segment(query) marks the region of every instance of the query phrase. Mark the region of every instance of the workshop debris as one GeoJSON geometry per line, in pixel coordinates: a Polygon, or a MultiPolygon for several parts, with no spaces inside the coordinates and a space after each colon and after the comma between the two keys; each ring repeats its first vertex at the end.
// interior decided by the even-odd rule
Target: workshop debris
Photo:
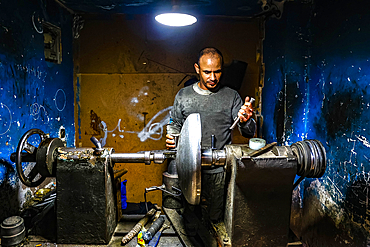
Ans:
{"type": "Polygon", "coordinates": [[[148,230],[143,234],[143,239],[147,242],[148,242],[152,239],[155,234],[162,226],[165,220],[164,217],[159,217],[159,218],[155,220],[148,230]]]}
{"type": "Polygon", "coordinates": [[[164,224],[161,229],[157,232],[149,243],[148,242],[148,247],[156,247],[158,244],[160,240],[162,234],[164,230],[169,229],[170,227],[170,225],[164,224]]]}
{"type": "Polygon", "coordinates": [[[26,232],[23,218],[19,216],[13,216],[5,219],[1,224],[1,237],[2,241],[1,242],[2,246],[11,246],[19,244],[24,240],[26,232]]]}
{"type": "Polygon", "coordinates": [[[156,209],[154,208],[152,208],[139,222],[135,225],[131,231],[122,238],[121,245],[123,245],[127,243],[135,236],[139,233],[139,232],[145,225],[152,216],[156,213],[156,209]]]}

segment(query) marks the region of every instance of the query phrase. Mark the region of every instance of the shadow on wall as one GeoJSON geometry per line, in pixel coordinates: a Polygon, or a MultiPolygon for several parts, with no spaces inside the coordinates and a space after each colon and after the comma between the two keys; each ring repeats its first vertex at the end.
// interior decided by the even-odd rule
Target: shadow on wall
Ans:
{"type": "Polygon", "coordinates": [[[324,206],[316,189],[317,183],[311,183],[304,193],[303,200],[304,207],[300,208],[299,204],[300,198],[298,189],[293,192],[293,199],[291,217],[291,228],[297,236],[307,247],[368,247],[370,238],[369,233],[369,207],[368,203],[369,191],[370,186],[365,179],[361,178],[353,183],[348,189],[344,203],[344,211],[339,210],[341,208],[333,209],[333,205],[328,201],[324,206]],[[335,216],[322,213],[323,206],[326,210],[330,209],[334,212],[335,216]]]}
{"type": "Polygon", "coordinates": [[[4,159],[0,159],[0,197],[0,201],[2,202],[1,206],[0,215],[0,222],[2,222],[5,218],[19,214],[19,205],[20,205],[18,197],[18,191],[19,189],[15,181],[12,186],[11,181],[16,179],[16,173],[12,164],[4,159]]]}
{"type": "Polygon", "coordinates": [[[356,81],[352,81],[346,85],[346,89],[344,92],[339,90],[334,90],[332,87],[328,86],[328,91],[324,100],[320,118],[318,118],[315,127],[316,129],[326,133],[328,137],[332,139],[336,139],[337,137],[349,132],[357,127],[357,123],[361,120],[363,110],[364,96],[366,96],[366,91],[361,90],[361,86],[356,83],[356,81]],[[326,127],[327,128],[323,128],[321,119],[325,119],[326,127]]]}
{"type": "Polygon", "coordinates": [[[361,239],[354,237],[354,239],[348,238],[348,233],[342,230],[338,229],[334,226],[334,222],[332,220],[329,216],[325,216],[320,219],[316,224],[306,228],[302,242],[308,247],[367,247],[366,242],[363,237],[361,239]]]}
{"type": "Polygon", "coordinates": [[[369,235],[370,229],[370,221],[369,223],[370,218],[369,209],[370,209],[369,204],[369,192],[370,186],[369,181],[364,178],[360,178],[350,185],[347,191],[344,207],[346,212],[349,216],[352,221],[360,226],[366,232],[362,233],[365,235],[369,235]]]}

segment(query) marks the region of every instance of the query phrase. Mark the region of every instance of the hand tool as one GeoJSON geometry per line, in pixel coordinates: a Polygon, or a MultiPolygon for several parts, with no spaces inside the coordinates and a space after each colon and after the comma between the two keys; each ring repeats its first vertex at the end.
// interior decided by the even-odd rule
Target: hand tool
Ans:
{"type": "Polygon", "coordinates": [[[164,224],[160,230],[156,233],[150,242],[149,241],[148,247],[156,247],[158,244],[159,243],[162,232],[167,229],[171,227],[170,226],[166,224],[164,224]]]}
{"type": "MultiPolygon", "coordinates": [[[[240,119],[239,115],[235,120],[234,122],[229,129],[232,129],[230,130],[234,129],[237,124],[238,122],[239,124],[240,119]]],[[[255,99],[251,97],[249,101],[252,105],[253,103],[255,100],[255,99]]]]}
{"type": "Polygon", "coordinates": [[[147,242],[149,242],[160,228],[161,228],[165,220],[164,217],[159,217],[159,218],[155,220],[148,230],[143,234],[143,239],[147,242]]]}
{"type": "Polygon", "coordinates": [[[123,245],[130,241],[135,235],[139,233],[139,232],[142,228],[154,214],[155,214],[156,210],[155,208],[152,208],[134,227],[130,232],[123,237],[121,241],[121,245],[123,245]]]}

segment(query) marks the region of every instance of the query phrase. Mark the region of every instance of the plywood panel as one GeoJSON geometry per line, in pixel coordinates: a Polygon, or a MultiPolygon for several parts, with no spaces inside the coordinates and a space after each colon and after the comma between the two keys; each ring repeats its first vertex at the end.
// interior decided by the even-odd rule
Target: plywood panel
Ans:
{"type": "MultiPolygon", "coordinates": [[[[135,153],[139,151],[165,149],[165,127],[169,119],[169,113],[174,99],[173,95],[179,90],[178,82],[183,78],[183,74],[115,74],[111,75],[105,74],[85,74],[78,77],[80,82],[79,93],[80,104],[79,127],[81,132],[79,146],[92,146],[90,140],[91,136],[95,136],[107,147],[114,147],[116,153],[135,153]]],[[[144,201],[143,194],[146,187],[162,185],[162,172],[167,169],[165,164],[155,164],[150,165],[140,164],[116,164],[115,169],[125,167],[129,171],[125,177],[128,181],[127,186],[127,193],[128,201],[144,201]]],[[[147,199],[160,204],[160,192],[150,192],[147,199]]]]}

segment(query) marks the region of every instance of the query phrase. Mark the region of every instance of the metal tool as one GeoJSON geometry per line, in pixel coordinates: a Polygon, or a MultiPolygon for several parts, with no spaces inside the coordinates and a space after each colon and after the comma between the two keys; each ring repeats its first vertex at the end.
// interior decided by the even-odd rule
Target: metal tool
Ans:
{"type": "MultiPolygon", "coordinates": [[[[239,115],[235,120],[234,122],[229,129],[231,129],[231,130],[235,128],[235,126],[239,123],[240,119],[239,115]]],[[[249,101],[252,105],[253,103],[255,100],[256,99],[251,97],[249,101]]]]}
{"type": "Polygon", "coordinates": [[[165,220],[164,217],[160,217],[156,220],[155,220],[148,230],[143,234],[143,239],[147,242],[148,242],[153,238],[156,233],[162,226],[165,220]]]}
{"type": "Polygon", "coordinates": [[[156,212],[156,211],[155,207],[148,212],[147,213],[133,228],[130,232],[123,237],[121,241],[121,245],[122,243],[123,245],[129,242],[135,235],[139,233],[139,232],[142,228],[156,212]]]}
{"type": "Polygon", "coordinates": [[[163,231],[170,228],[170,226],[166,224],[164,224],[161,229],[157,232],[151,240],[148,245],[148,247],[156,247],[158,244],[160,240],[161,234],[162,236],[163,231]]]}
{"type": "Polygon", "coordinates": [[[18,216],[11,216],[13,217],[6,218],[1,224],[1,230],[2,246],[14,246],[20,244],[24,239],[26,234],[25,223],[24,225],[24,220],[22,217],[18,216]]]}

